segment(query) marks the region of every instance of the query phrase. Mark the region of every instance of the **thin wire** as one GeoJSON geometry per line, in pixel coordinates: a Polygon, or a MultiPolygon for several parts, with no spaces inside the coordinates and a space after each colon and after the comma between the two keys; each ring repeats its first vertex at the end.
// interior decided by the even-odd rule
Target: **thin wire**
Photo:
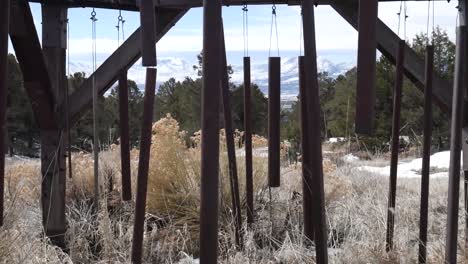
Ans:
{"type": "MultiPolygon", "coordinates": [[[[92,74],[92,90],[93,96],[92,94],[93,102],[93,142],[94,164],[94,183],[95,201],[95,205],[97,209],[99,206],[99,150],[97,122],[98,106],[97,97],[98,96],[96,88],[95,79],[95,75],[96,74],[92,74]]],[[[91,14],[92,28],[92,49],[93,69],[93,73],[95,72],[96,68],[96,55],[97,51],[96,44],[96,22],[97,20],[94,8],[91,14]]]]}
{"type": "Polygon", "coordinates": [[[405,11],[404,16],[405,14],[404,19],[404,39],[406,42],[407,36],[407,20],[409,16],[407,14],[407,4],[405,0],[404,5],[404,13],[405,11]]]}
{"type": "Polygon", "coordinates": [[[299,52],[299,56],[302,56],[302,52],[303,36],[303,32],[302,34],[303,26],[303,19],[302,21],[303,11],[302,6],[301,4],[301,9],[300,24],[299,29],[300,27],[300,38],[299,45],[300,43],[299,52]]]}
{"type": "MultiPolygon", "coordinates": [[[[121,16],[119,12],[119,14],[118,21],[118,22],[116,26],[117,32],[117,47],[121,46],[120,45],[120,18],[121,16]]],[[[120,13],[122,11],[119,10],[120,13]]]]}
{"type": "Polygon", "coordinates": [[[247,5],[244,5],[242,9],[243,11],[243,37],[244,53],[244,57],[247,57],[249,52],[248,49],[248,9],[247,5]]]}
{"type": "Polygon", "coordinates": [[[272,15],[270,31],[270,39],[269,54],[270,58],[271,56],[272,39],[273,35],[273,26],[275,26],[276,37],[277,49],[277,54],[279,58],[279,45],[278,32],[276,16],[276,6],[277,5],[273,4],[272,9],[272,15]]]}
{"type": "Polygon", "coordinates": [[[398,18],[398,24],[397,35],[400,36],[401,19],[401,15],[403,3],[404,2],[400,1],[400,6],[398,14],[397,12],[398,18]]]}
{"type": "Polygon", "coordinates": [[[430,18],[430,11],[431,1],[429,0],[428,3],[427,18],[427,22],[426,39],[426,45],[429,45],[429,34],[430,18]]]}

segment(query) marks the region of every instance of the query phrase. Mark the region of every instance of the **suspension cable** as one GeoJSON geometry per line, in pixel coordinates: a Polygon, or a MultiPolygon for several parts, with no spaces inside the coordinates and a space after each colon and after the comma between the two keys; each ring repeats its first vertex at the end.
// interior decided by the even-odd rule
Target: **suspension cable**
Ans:
{"type": "Polygon", "coordinates": [[[397,35],[400,37],[401,20],[401,16],[403,5],[403,1],[400,1],[400,7],[398,13],[397,11],[398,20],[398,24],[397,35]]]}
{"type": "Polygon", "coordinates": [[[95,205],[97,209],[99,206],[99,146],[97,122],[98,108],[97,110],[98,104],[98,95],[96,87],[95,79],[95,75],[94,73],[96,69],[96,52],[97,54],[96,45],[96,21],[97,21],[95,9],[93,8],[91,15],[92,27],[92,60],[93,60],[92,64],[93,71],[92,78],[92,82],[93,114],[93,143],[94,165],[94,183],[95,205]]]}
{"type": "Polygon", "coordinates": [[[299,25],[300,33],[299,50],[299,56],[302,56],[302,52],[303,38],[303,17],[302,0],[301,1],[301,8],[300,6],[301,10],[300,21],[299,25]]]}
{"type": "Polygon", "coordinates": [[[278,36],[277,19],[277,15],[275,2],[272,7],[272,15],[270,33],[270,39],[269,56],[271,57],[272,38],[273,36],[273,27],[275,27],[276,37],[277,51],[277,55],[279,58],[279,40],[278,36]]]}
{"type": "Polygon", "coordinates": [[[122,42],[123,42],[125,38],[124,31],[124,26],[125,20],[123,19],[122,12],[123,11],[119,10],[118,22],[116,26],[117,30],[117,38],[118,48],[120,45],[120,39],[122,36],[122,42]],[[122,34],[119,33],[122,32],[122,34]]]}
{"type": "Polygon", "coordinates": [[[404,39],[406,42],[407,38],[407,19],[409,18],[407,10],[407,4],[405,0],[404,5],[404,39]]]}
{"type": "Polygon", "coordinates": [[[242,8],[243,12],[243,29],[244,53],[244,57],[248,57],[249,53],[248,32],[248,7],[245,3],[242,8]]]}

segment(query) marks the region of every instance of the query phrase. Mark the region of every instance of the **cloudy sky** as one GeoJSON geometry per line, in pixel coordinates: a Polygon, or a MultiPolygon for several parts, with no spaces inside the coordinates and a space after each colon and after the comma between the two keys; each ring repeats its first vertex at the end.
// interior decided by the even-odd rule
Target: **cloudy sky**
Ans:
{"type": "MultiPolygon", "coordinates": [[[[348,57],[335,56],[334,61],[345,60],[350,60],[349,54],[354,54],[357,46],[357,32],[329,6],[319,6],[316,10],[317,47],[319,54],[348,54],[348,57]]],[[[160,56],[188,56],[193,58],[202,49],[202,8],[196,8],[189,11],[156,46],[160,56]]],[[[69,10],[70,28],[70,46],[71,60],[88,61],[91,57],[91,29],[90,14],[92,10],[88,8],[75,8],[69,10]]],[[[280,53],[289,55],[299,53],[300,41],[300,8],[282,5],[277,7],[277,15],[280,53]]],[[[271,6],[249,6],[249,50],[267,56],[269,47],[271,18],[271,6]]],[[[230,59],[237,60],[242,56],[243,46],[243,37],[242,11],[240,6],[223,7],[226,44],[230,59]]],[[[97,49],[103,59],[108,55],[118,46],[116,26],[119,11],[113,10],[96,9],[97,17],[97,49]]],[[[428,3],[408,2],[407,7],[408,16],[407,25],[407,38],[412,38],[415,34],[426,31],[428,12],[428,3]]],[[[440,26],[446,30],[451,38],[454,39],[457,13],[456,6],[458,1],[435,1],[435,24],[440,26]]],[[[397,33],[398,21],[397,13],[401,7],[399,2],[379,4],[379,18],[397,33]]],[[[126,21],[125,30],[127,36],[137,28],[139,23],[138,12],[121,12],[126,21]]],[[[35,22],[38,27],[38,33],[41,34],[41,21],[40,4],[31,4],[35,22]]],[[[403,24],[400,34],[403,38],[403,24]]]]}

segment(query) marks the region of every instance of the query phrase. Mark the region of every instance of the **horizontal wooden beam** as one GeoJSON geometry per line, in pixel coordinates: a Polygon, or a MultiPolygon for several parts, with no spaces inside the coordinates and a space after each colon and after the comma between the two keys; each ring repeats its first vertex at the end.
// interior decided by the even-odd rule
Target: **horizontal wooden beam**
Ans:
{"type": "MultiPolygon", "coordinates": [[[[424,90],[425,74],[425,65],[424,58],[417,55],[417,53],[410,47],[406,44],[405,53],[404,70],[405,74],[419,89],[424,90]]],[[[379,19],[377,23],[377,39],[379,51],[393,63],[395,63],[396,59],[398,45],[400,38],[383,22],[379,19]]],[[[433,90],[434,100],[443,111],[450,113],[452,102],[452,86],[451,82],[443,79],[434,72],[433,81],[433,90]]],[[[356,29],[358,28],[358,6],[357,2],[349,2],[343,3],[340,1],[336,1],[330,5],[346,20],[356,29]]]]}
{"type": "Polygon", "coordinates": [[[10,36],[17,59],[23,75],[24,82],[24,86],[30,100],[32,107],[38,126],[42,129],[52,129],[58,127],[56,112],[54,111],[55,107],[54,96],[52,92],[51,82],[41,46],[28,2],[24,1],[12,1],[10,21],[10,36]]]}
{"type": "MultiPolygon", "coordinates": [[[[52,5],[62,5],[68,7],[89,7],[126,10],[133,11],[138,11],[137,0],[27,0],[33,2],[52,5]]],[[[246,4],[249,5],[266,5],[277,4],[296,5],[300,5],[300,0],[224,0],[222,2],[224,6],[238,6],[246,4]]],[[[184,8],[200,7],[204,4],[202,0],[153,0],[156,6],[161,7],[184,8]]],[[[349,2],[355,0],[315,0],[314,3],[318,5],[328,5],[334,2],[349,2]]],[[[396,2],[400,0],[378,0],[381,2],[396,2]]],[[[424,1],[428,1],[426,0],[408,0],[413,2],[424,1]]],[[[434,0],[437,1],[447,1],[445,0],[434,0]]]]}
{"type": "MultiPolygon", "coordinates": [[[[126,71],[141,57],[140,28],[138,28],[100,67],[70,96],[69,110],[71,122],[75,122],[84,111],[91,106],[92,98],[92,92],[93,84],[92,79],[95,78],[95,84],[100,95],[103,95],[117,80],[121,71],[126,71]]],[[[187,10],[171,9],[161,9],[157,15],[158,23],[156,42],[160,40],[179,19],[185,14],[187,10]]],[[[63,104],[60,109],[65,110],[63,104]]]]}

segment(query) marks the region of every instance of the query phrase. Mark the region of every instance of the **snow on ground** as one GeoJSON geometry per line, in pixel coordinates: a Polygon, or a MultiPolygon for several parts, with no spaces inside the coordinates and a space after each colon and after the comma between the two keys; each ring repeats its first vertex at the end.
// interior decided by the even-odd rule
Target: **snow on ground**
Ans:
{"type": "MultiPolygon", "coordinates": [[[[252,151],[252,155],[255,157],[268,158],[268,147],[262,147],[260,148],[254,148],[252,151]]],[[[236,150],[236,156],[239,157],[245,157],[245,149],[244,148],[236,150]]]]}
{"type": "MultiPolygon", "coordinates": [[[[450,151],[446,151],[433,154],[430,159],[430,171],[434,172],[430,176],[434,178],[439,177],[447,177],[448,173],[450,158],[450,151]]],[[[418,158],[413,160],[405,162],[400,162],[398,165],[398,177],[405,178],[417,178],[421,176],[422,158],[418,158]]],[[[366,171],[380,175],[385,176],[390,176],[390,166],[381,167],[367,166],[360,166],[353,169],[362,171],[366,171]]]]}

